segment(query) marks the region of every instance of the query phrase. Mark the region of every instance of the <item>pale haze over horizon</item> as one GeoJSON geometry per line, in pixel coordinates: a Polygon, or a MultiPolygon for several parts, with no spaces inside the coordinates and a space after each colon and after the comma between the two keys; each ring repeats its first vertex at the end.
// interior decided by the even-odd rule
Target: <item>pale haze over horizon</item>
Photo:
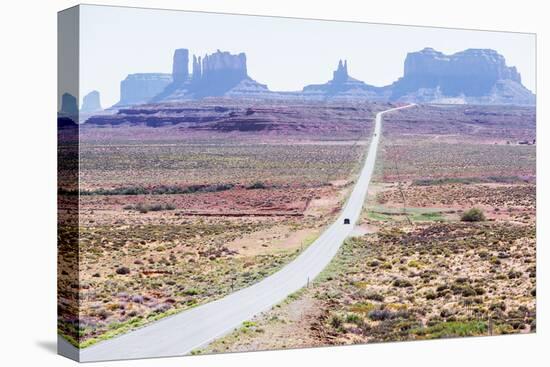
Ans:
{"type": "Polygon", "coordinates": [[[430,47],[449,55],[470,48],[492,48],[505,57],[507,65],[517,67],[527,88],[536,93],[535,35],[531,34],[404,26],[252,16],[247,16],[87,5],[81,5],[80,42],[80,100],[93,89],[101,93],[101,103],[104,108],[111,106],[120,100],[120,83],[128,74],[158,72],[171,74],[173,51],[178,48],[188,48],[191,60],[193,55],[202,56],[219,50],[234,53],[246,52],[248,76],[276,91],[297,91],[309,84],[324,83],[331,79],[339,59],[347,59],[350,76],[376,86],[389,85],[403,75],[403,65],[407,53],[430,47]]]}

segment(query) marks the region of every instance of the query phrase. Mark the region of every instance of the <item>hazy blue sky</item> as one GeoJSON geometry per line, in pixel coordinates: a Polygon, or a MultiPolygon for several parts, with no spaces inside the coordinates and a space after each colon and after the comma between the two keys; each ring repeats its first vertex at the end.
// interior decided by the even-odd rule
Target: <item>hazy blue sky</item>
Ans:
{"type": "Polygon", "coordinates": [[[535,36],[529,34],[477,31],[341,22],[229,15],[97,6],[84,5],[81,10],[80,96],[92,90],[100,91],[103,108],[110,106],[119,101],[119,83],[129,73],[146,72],[171,72],[172,55],[175,48],[187,48],[191,54],[202,55],[216,51],[246,52],[248,72],[252,78],[274,90],[295,91],[308,84],[325,82],[330,79],[339,59],[347,59],[351,76],[377,86],[390,84],[403,74],[403,63],[407,53],[431,47],[448,54],[470,48],[492,48],[505,56],[508,66],[516,66],[521,74],[525,86],[535,93],[535,36]]]}

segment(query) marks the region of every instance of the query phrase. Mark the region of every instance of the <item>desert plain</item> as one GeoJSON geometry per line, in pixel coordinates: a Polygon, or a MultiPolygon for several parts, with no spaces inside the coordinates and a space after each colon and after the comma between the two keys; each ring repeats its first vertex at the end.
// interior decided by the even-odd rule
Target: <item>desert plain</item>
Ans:
{"type": "MultiPolygon", "coordinates": [[[[140,106],[89,121],[78,128],[79,150],[75,150],[75,135],[60,129],[61,181],[80,184],[60,188],[60,213],[79,212],[77,227],[70,219],[60,228],[59,297],[59,332],[75,345],[85,347],[146,325],[154,321],[219,298],[253,284],[282,268],[309,246],[337,216],[353,186],[369,146],[376,113],[397,106],[393,103],[285,101],[261,102],[213,98],[208,100],[140,106]],[[70,176],[75,164],[79,167],[79,178],[70,176]]],[[[536,331],[536,267],[535,216],[536,212],[535,111],[532,107],[456,105],[419,105],[385,115],[375,173],[360,222],[327,269],[307,287],[196,353],[239,351],[531,332],[536,331]]]]}

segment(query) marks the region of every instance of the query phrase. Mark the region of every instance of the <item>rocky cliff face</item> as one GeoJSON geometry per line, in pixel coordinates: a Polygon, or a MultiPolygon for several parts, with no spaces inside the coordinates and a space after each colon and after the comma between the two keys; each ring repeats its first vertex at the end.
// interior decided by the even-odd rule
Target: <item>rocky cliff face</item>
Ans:
{"type": "Polygon", "coordinates": [[[82,105],[80,111],[86,113],[91,113],[95,112],[102,111],[102,108],[100,102],[100,94],[99,92],[95,90],[91,92],[84,96],[82,105]]]}
{"type": "Polygon", "coordinates": [[[174,76],[174,81],[152,99],[151,102],[159,102],[178,101],[217,96],[230,96],[234,98],[259,96],[269,93],[267,86],[257,83],[247,75],[246,54],[240,53],[235,55],[227,52],[218,51],[202,58],[193,54],[192,75],[182,73],[184,60],[188,54],[188,50],[180,49],[175,52],[173,70],[180,73],[178,77],[174,76]]]}
{"type": "Polygon", "coordinates": [[[521,77],[515,67],[508,67],[503,56],[493,50],[487,49],[470,49],[450,55],[446,55],[431,48],[426,48],[418,52],[409,53],[406,58],[404,66],[404,76],[392,85],[391,99],[424,102],[432,100],[440,101],[442,100],[457,99],[465,103],[474,103],[478,100],[484,103],[505,103],[528,104],[534,103],[534,95],[521,84],[521,77]]]}
{"type": "Polygon", "coordinates": [[[193,55],[193,62],[192,77],[193,81],[197,81],[201,79],[202,77],[202,66],[201,57],[196,57],[198,56],[193,55]]]}
{"type": "Polygon", "coordinates": [[[178,49],[174,51],[173,62],[173,66],[172,75],[173,83],[181,84],[187,81],[189,77],[188,65],[189,63],[189,53],[187,49],[178,49]]]}
{"type": "Polygon", "coordinates": [[[249,78],[247,74],[246,57],[244,53],[233,55],[228,52],[222,52],[220,50],[210,55],[206,55],[202,61],[201,77],[196,80],[195,93],[197,97],[208,96],[220,96],[229,91],[236,86],[242,81],[249,78]]]}
{"type": "Polygon", "coordinates": [[[154,73],[140,73],[136,74],[130,74],[121,82],[120,87],[121,100],[113,107],[118,107],[134,105],[148,102],[155,96],[164,90],[172,81],[172,74],[154,73]]]}
{"type": "Polygon", "coordinates": [[[341,59],[339,62],[337,69],[333,73],[333,77],[332,82],[336,84],[342,84],[347,82],[350,78],[348,73],[347,64],[347,60],[345,60],[343,64],[341,59]]]}
{"type": "Polygon", "coordinates": [[[340,61],[337,68],[333,73],[333,79],[324,84],[305,86],[300,97],[307,99],[365,99],[373,101],[394,101],[424,103],[504,104],[531,105],[535,104],[535,95],[521,84],[521,77],[516,68],[507,66],[504,57],[494,50],[486,49],[470,49],[450,55],[446,55],[431,48],[426,48],[418,52],[408,53],[404,65],[404,76],[394,83],[384,87],[371,86],[349,76],[347,62],[340,61]]]}
{"type": "Polygon", "coordinates": [[[521,83],[521,78],[515,67],[508,67],[503,56],[491,49],[470,49],[450,55],[446,55],[431,48],[426,48],[418,52],[409,53],[405,59],[404,70],[404,77],[422,76],[455,77],[480,77],[488,79],[497,80],[509,79],[521,83]]]}

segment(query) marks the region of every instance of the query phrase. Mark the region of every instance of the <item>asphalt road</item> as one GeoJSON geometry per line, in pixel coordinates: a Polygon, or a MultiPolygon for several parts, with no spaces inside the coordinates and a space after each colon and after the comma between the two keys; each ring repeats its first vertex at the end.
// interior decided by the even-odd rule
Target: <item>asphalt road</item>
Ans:
{"type": "MultiPolygon", "coordinates": [[[[163,319],[139,329],[81,350],[79,356],[80,361],[97,361],[185,355],[238,328],[243,322],[281,302],[289,295],[302,288],[315,278],[331,261],[344,241],[350,234],[360,215],[374,168],[379,141],[383,114],[413,105],[408,105],[380,112],[376,115],[375,126],[367,157],[357,182],[341,213],[335,222],[327,228],[324,233],[294,260],[277,272],[252,286],[242,289],[220,299],[163,319]],[[344,218],[349,218],[352,224],[344,224],[344,218]]],[[[74,347],[60,339],[58,346],[59,350],[73,356],[78,353],[74,347]]]]}

